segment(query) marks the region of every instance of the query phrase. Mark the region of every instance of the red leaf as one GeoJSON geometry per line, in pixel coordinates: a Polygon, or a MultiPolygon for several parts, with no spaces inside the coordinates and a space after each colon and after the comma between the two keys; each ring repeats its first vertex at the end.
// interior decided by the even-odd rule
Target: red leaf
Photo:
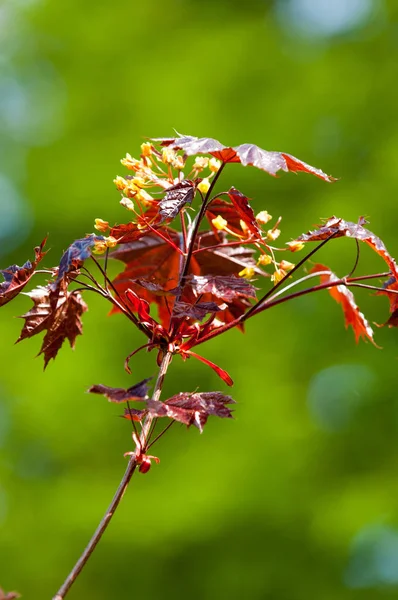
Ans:
{"type": "Polygon", "coordinates": [[[176,318],[188,318],[200,321],[204,319],[208,314],[213,314],[226,308],[226,305],[220,306],[213,302],[199,303],[194,304],[182,302],[177,302],[174,306],[174,314],[176,318]]]}
{"type": "Polygon", "coordinates": [[[45,287],[38,287],[28,294],[34,302],[34,307],[21,318],[26,320],[18,341],[35,336],[42,331],[46,332],[39,354],[44,354],[44,362],[46,367],[50,359],[55,358],[64,341],[68,339],[71,347],[74,348],[76,337],[82,333],[81,315],[87,310],[87,306],[79,293],[75,292],[70,293],[52,289],[52,285],[45,287]]]}
{"type": "Polygon", "coordinates": [[[228,302],[240,297],[245,298],[256,298],[256,289],[247,279],[233,275],[209,275],[205,276],[192,276],[190,279],[190,284],[196,297],[203,295],[201,294],[209,293],[216,297],[228,302]]]}
{"type": "MultiPolygon", "coordinates": [[[[110,255],[126,263],[125,270],[113,280],[117,292],[122,296],[129,288],[142,299],[150,303],[157,303],[159,310],[159,318],[164,328],[168,327],[175,300],[175,292],[179,293],[178,286],[181,261],[178,253],[155,234],[151,233],[137,241],[119,248],[110,255]]],[[[204,232],[198,237],[195,248],[201,250],[194,253],[191,261],[189,275],[212,276],[217,273],[229,276],[233,275],[237,276],[240,271],[247,266],[253,266],[260,275],[264,273],[257,268],[252,256],[254,251],[246,247],[223,247],[223,242],[227,240],[224,235],[216,235],[211,232],[204,232]]],[[[244,312],[251,305],[246,299],[249,295],[231,293],[228,302],[228,307],[217,315],[219,320],[223,322],[229,322],[244,312]]],[[[191,303],[195,302],[197,298],[190,285],[186,285],[180,299],[182,302],[191,303]]],[[[206,296],[201,298],[201,302],[213,302],[222,296],[215,294],[214,298],[209,290],[206,296]]],[[[178,233],[168,229],[168,234],[174,243],[178,243],[178,233]]]]}
{"type": "MultiPolygon", "coordinates": [[[[346,286],[342,285],[332,287],[328,290],[330,294],[336,301],[342,305],[343,313],[344,311],[346,329],[349,325],[353,328],[356,340],[357,343],[361,337],[364,339],[368,339],[375,345],[376,345],[373,339],[373,331],[365,317],[360,311],[355,301],[354,295],[352,293],[346,286]]],[[[325,271],[328,273],[320,275],[321,283],[326,283],[338,280],[337,276],[327,267],[321,264],[316,264],[311,271],[313,273],[325,271]]]]}
{"type": "Polygon", "coordinates": [[[301,235],[297,240],[303,242],[324,240],[330,236],[339,237],[345,236],[364,242],[370,246],[375,252],[381,256],[388,266],[395,278],[398,279],[398,268],[394,258],[390,255],[381,239],[370,231],[363,227],[366,222],[364,218],[360,218],[358,223],[349,222],[336,217],[331,217],[324,225],[319,227],[317,230],[311,231],[306,234],[301,235]]]}
{"type": "Polygon", "coordinates": [[[228,372],[224,370],[220,367],[211,361],[189,350],[184,353],[185,354],[192,356],[208,366],[215,371],[218,376],[229,386],[233,386],[233,381],[228,372]]]}
{"type": "Polygon", "coordinates": [[[153,416],[160,417],[168,417],[189,426],[194,425],[202,432],[209,416],[212,415],[224,418],[232,418],[232,412],[227,405],[235,402],[230,396],[225,395],[221,392],[205,392],[203,393],[181,393],[170,398],[164,402],[150,400],[147,402],[149,411],[153,416]]]}
{"type": "Polygon", "coordinates": [[[160,214],[163,219],[172,219],[176,217],[180,211],[187,203],[191,203],[194,197],[195,191],[195,184],[190,180],[184,180],[168,188],[165,197],[159,202],[160,214]]]}
{"type": "Polygon", "coordinates": [[[249,199],[243,194],[239,191],[233,187],[229,189],[228,195],[237,211],[241,220],[244,222],[252,234],[256,237],[261,238],[262,234],[260,230],[257,222],[252,208],[249,203],[249,199]]]}
{"type": "Polygon", "coordinates": [[[279,170],[296,172],[301,171],[312,174],[328,182],[332,182],[336,179],[327,175],[322,171],[313,167],[289,154],[278,152],[264,150],[253,144],[243,144],[233,147],[227,147],[212,138],[199,138],[192,136],[179,135],[179,137],[153,140],[160,142],[162,146],[168,146],[173,149],[178,150],[182,150],[188,156],[199,154],[210,154],[225,163],[232,162],[239,162],[245,166],[249,165],[254,166],[274,176],[279,170]]]}
{"type": "Polygon", "coordinates": [[[12,265],[4,270],[0,270],[0,272],[3,276],[5,281],[0,284],[0,307],[6,304],[19,294],[27,284],[34,273],[37,266],[46,253],[43,250],[47,238],[45,238],[39,246],[35,248],[35,259],[33,262],[27,261],[21,268],[17,265],[12,265]]]}
{"type": "Polygon", "coordinates": [[[153,378],[147,378],[127,389],[109,387],[101,384],[92,386],[88,391],[88,393],[92,393],[104,395],[110,402],[119,403],[129,401],[145,401],[148,397],[148,392],[149,388],[148,383],[153,378]]]}
{"type": "Polygon", "coordinates": [[[86,259],[90,257],[92,249],[97,241],[103,241],[105,237],[94,234],[91,234],[83,238],[74,241],[63,254],[60,261],[57,278],[53,287],[58,287],[65,275],[72,269],[80,268],[86,259]]]}

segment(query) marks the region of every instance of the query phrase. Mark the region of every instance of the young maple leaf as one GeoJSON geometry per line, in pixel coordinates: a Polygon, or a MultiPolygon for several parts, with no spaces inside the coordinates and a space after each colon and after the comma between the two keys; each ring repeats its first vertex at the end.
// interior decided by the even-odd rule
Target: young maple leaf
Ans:
{"type": "Polygon", "coordinates": [[[298,242],[319,241],[324,240],[333,235],[333,237],[349,237],[364,242],[372,248],[385,261],[395,278],[398,279],[398,268],[394,259],[390,254],[381,239],[363,226],[366,222],[362,216],[357,223],[350,222],[333,216],[322,226],[315,230],[302,235],[297,240],[298,242]]]}
{"type": "Polygon", "coordinates": [[[182,180],[182,181],[168,188],[165,196],[159,203],[160,214],[163,220],[169,220],[175,218],[181,210],[187,203],[191,204],[195,194],[195,185],[193,181],[189,180],[182,180]]]}
{"type": "Polygon", "coordinates": [[[149,387],[148,382],[152,380],[152,376],[143,380],[127,389],[121,388],[113,388],[101,384],[95,385],[88,389],[88,393],[101,394],[108,398],[109,402],[119,403],[129,401],[143,401],[147,400],[149,387]]]}
{"type": "Polygon", "coordinates": [[[59,265],[57,278],[54,285],[53,284],[54,289],[59,286],[65,276],[72,268],[77,269],[81,267],[86,259],[90,257],[92,249],[98,241],[99,242],[104,241],[105,237],[94,234],[91,234],[83,238],[74,241],[63,254],[59,265]]]}
{"type": "Polygon", "coordinates": [[[381,295],[387,295],[390,305],[390,311],[391,315],[388,320],[384,325],[391,327],[398,327],[398,282],[394,277],[390,277],[383,285],[383,291],[380,291],[376,294],[381,295]]]}
{"type": "Polygon", "coordinates": [[[21,267],[14,265],[0,271],[5,281],[0,284],[0,307],[6,304],[19,294],[27,284],[34,273],[37,266],[46,253],[42,251],[46,242],[46,237],[40,245],[34,249],[35,253],[35,258],[33,262],[28,261],[21,267]]]}
{"type": "MultiPolygon", "coordinates": [[[[365,317],[360,311],[355,301],[354,295],[346,286],[342,285],[332,287],[328,290],[330,294],[337,302],[341,304],[344,314],[346,328],[352,325],[357,344],[360,338],[368,339],[376,346],[373,337],[373,331],[365,317]]],[[[311,270],[312,273],[319,272],[321,283],[325,283],[337,281],[338,277],[327,267],[321,264],[316,264],[311,270]]]]}
{"type": "MultiPolygon", "coordinates": [[[[132,290],[141,298],[158,306],[160,323],[166,328],[169,324],[179,280],[181,263],[180,256],[173,247],[155,234],[151,233],[137,241],[124,245],[112,252],[110,256],[126,263],[124,271],[117,276],[113,283],[118,293],[123,296],[128,289],[132,290]]],[[[203,232],[198,237],[190,265],[189,275],[206,276],[216,274],[231,276],[236,275],[247,266],[255,267],[256,273],[263,274],[252,257],[254,251],[246,247],[233,247],[220,245],[220,237],[210,232],[203,232]]],[[[246,298],[254,296],[233,294],[228,301],[228,307],[217,315],[220,321],[229,322],[247,310],[250,304],[246,298]]],[[[189,276],[180,300],[187,303],[194,303],[197,299],[191,288],[189,276]]],[[[210,289],[200,302],[215,302],[220,296],[213,298],[210,289]]],[[[168,234],[173,242],[178,243],[178,233],[168,229],[168,234]]],[[[221,242],[225,239],[222,235],[221,242]]]]}
{"type": "Polygon", "coordinates": [[[25,321],[21,334],[17,341],[32,337],[43,331],[46,331],[39,354],[44,354],[44,367],[45,369],[50,359],[55,358],[65,339],[69,340],[70,346],[74,348],[76,337],[82,333],[81,315],[88,309],[80,293],[56,290],[50,285],[46,287],[39,287],[26,294],[34,301],[34,307],[22,317],[25,321]]]}
{"type": "Polygon", "coordinates": [[[224,418],[232,418],[232,414],[231,409],[226,405],[236,403],[231,397],[226,395],[221,392],[210,392],[192,393],[184,392],[176,395],[163,402],[151,400],[147,402],[148,411],[155,417],[168,417],[189,426],[194,425],[202,432],[209,416],[212,415],[224,418]]]}
{"type": "Polygon", "coordinates": [[[198,154],[210,154],[224,163],[235,162],[241,163],[244,166],[254,166],[274,176],[279,170],[296,172],[300,171],[312,174],[328,182],[332,182],[336,179],[327,175],[322,171],[313,167],[289,154],[278,152],[272,152],[264,150],[253,144],[243,144],[233,147],[226,147],[217,140],[210,138],[198,138],[193,136],[183,135],[179,135],[178,137],[153,139],[163,146],[167,146],[175,150],[182,150],[186,155],[190,156],[198,154]]]}

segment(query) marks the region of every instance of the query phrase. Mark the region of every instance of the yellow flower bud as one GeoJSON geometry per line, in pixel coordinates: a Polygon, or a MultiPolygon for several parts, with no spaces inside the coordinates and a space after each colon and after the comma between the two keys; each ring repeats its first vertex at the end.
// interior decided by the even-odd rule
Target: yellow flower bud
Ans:
{"type": "Polygon", "coordinates": [[[171,164],[175,161],[176,157],[176,152],[172,149],[168,147],[167,147],[163,149],[162,156],[162,162],[165,164],[171,164]]]}
{"type": "Polygon", "coordinates": [[[274,283],[275,284],[281,281],[287,274],[283,269],[276,269],[272,276],[271,275],[271,279],[274,283]]]}
{"type": "Polygon", "coordinates": [[[106,241],[104,240],[97,240],[99,241],[95,241],[95,244],[92,250],[93,253],[96,254],[102,254],[106,251],[107,247],[106,241]]]}
{"type": "Polygon", "coordinates": [[[207,167],[209,163],[209,159],[206,157],[196,157],[195,160],[193,167],[196,171],[200,171],[207,167]]]}
{"type": "Polygon", "coordinates": [[[117,244],[117,239],[112,236],[107,236],[109,237],[105,238],[105,243],[108,248],[111,248],[116,246],[117,244]]]}
{"type": "Polygon", "coordinates": [[[221,215],[218,215],[216,218],[212,219],[212,225],[218,230],[223,230],[227,227],[228,223],[221,215]]]}
{"type": "Polygon", "coordinates": [[[303,249],[305,245],[304,242],[294,240],[292,241],[287,243],[287,245],[292,252],[296,252],[301,250],[303,249]]]}
{"type": "Polygon", "coordinates": [[[114,182],[116,186],[119,191],[123,191],[128,187],[128,183],[123,177],[117,176],[114,180],[114,182]]]}
{"type": "Polygon", "coordinates": [[[184,168],[185,162],[184,164],[184,159],[182,155],[178,155],[175,159],[172,164],[173,167],[178,170],[182,170],[184,168]]]}
{"type": "Polygon", "coordinates": [[[268,223],[272,218],[272,216],[265,210],[263,210],[256,215],[256,220],[259,225],[262,225],[268,223]]]}
{"type": "Polygon", "coordinates": [[[259,258],[258,257],[257,265],[266,266],[272,263],[272,257],[266,254],[261,254],[259,258]]]}
{"type": "Polygon", "coordinates": [[[206,178],[199,183],[197,187],[199,191],[203,194],[206,194],[208,191],[210,187],[210,183],[208,179],[206,178]]]}
{"type": "Polygon", "coordinates": [[[209,161],[209,167],[212,172],[215,173],[220,169],[221,165],[221,161],[220,161],[213,157],[209,161]]]}
{"type": "Polygon", "coordinates": [[[282,269],[287,272],[293,269],[295,266],[294,264],[288,261],[284,260],[282,260],[279,264],[280,269],[282,269]]]}
{"type": "Polygon", "coordinates": [[[268,240],[273,241],[275,241],[280,235],[281,231],[278,229],[272,229],[267,231],[267,236],[268,240]]]}
{"type": "Polygon", "coordinates": [[[144,142],[141,146],[141,155],[145,157],[147,157],[151,155],[153,150],[152,144],[149,142],[144,142]]]}
{"type": "Polygon", "coordinates": [[[131,170],[138,170],[140,167],[140,161],[136,159],[131,157],[131,155],[127,153],[125,158],[121,159],[121,164],[131,170]]]}
{"type": "Polygon", "coordinates": [[[255,269],[252,267],[246,267],[241,271],[239,272],[239,276],[246,279],[252,279],[255,273],[255,269]]]}
{"type": "Polygon", "coordinates": [[[120,204],[129,210],[134,211],[135,209],[134,203],[128,198],[125,198],[125,197],[120,200],[120,204]]]}
{"type": "Polygon", "coordinates": [[[109,222],[103,220],[99,218],[97,218],[96,220],[95,218],[95,223],[94,227],[99,231],[104,233],[105,232],[109,229],[109,222]]]}

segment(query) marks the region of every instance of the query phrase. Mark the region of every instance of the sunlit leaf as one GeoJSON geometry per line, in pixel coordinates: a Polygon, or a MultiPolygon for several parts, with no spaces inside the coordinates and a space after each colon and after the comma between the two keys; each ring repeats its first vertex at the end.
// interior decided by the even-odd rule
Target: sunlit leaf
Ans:
{"type": "MultiPolygon", "coordinates": [[[[373,331],[365,317],[360,311],[355,301],[353,293],[344,285],[337,285],[329,288],[329,293],[342,307],[344,314],[346,327],[351,326],[354,331],[356,342],[361,338],[370,340],[375,345],[373,337],[373,331]]],[[[317,264],[312,268],[311,272],[324,272],[320,276],[321,283],[335,282],[339,279],[329,268],[321,264],[317,264]]]]}
{"type": "Polygon", "coordinates": [[[147,399],[149,387],[148,383],[153,378],[147,378],[127,389],[121,388],[113,388],[100,384],[92,386],[88,391],[88,393],[92,393],[104,395],[110,402],[118,403],[130,401],[143,401],[147,399]]]}
{"type": "Polygon", "coordinates": [[[46,253],[43,250],[46,241],[46,237],[39,246],[35,248],[35,258],[33,262],[28,261],[21,267],[14,265],[0,271],[4,278],[4,282],[0,283],[0,307],[6,304],[18,295],[24,288],[34,273],[38,264],[42,259],[46,253]]]}

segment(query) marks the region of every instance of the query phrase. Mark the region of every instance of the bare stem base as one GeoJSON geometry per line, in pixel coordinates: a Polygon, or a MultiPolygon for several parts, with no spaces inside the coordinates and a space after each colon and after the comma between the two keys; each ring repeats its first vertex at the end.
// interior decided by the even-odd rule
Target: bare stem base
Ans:
{"type": "MultiPolygon", "coordinates": [[[[131,456],[123,477],[107,510],[87,546],[57,593],[52,600],[63,600],[76,579],[77,578],[92,554],[109,524],[125,492],[137,466],[137,462],[135,454],[131,456]]],[[[171,353],[166,353],[159,368],[158,376],[153,394],[152,399],[159,400],[165,375],[170,364],[172,357],[171,353]]],[[[140,442],[143,449],[146,446],[153,419],[149,414],[143,424],[140,437],[140,442]]]]}

